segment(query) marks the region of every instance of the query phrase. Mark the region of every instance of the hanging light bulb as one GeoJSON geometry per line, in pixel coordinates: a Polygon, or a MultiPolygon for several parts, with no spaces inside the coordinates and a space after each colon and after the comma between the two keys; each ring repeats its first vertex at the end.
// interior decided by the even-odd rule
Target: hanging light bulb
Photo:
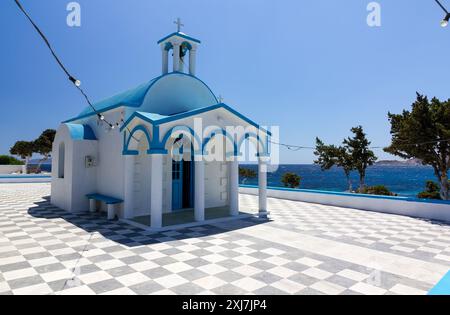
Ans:
{"type": "Polygon", "coordinates": [[[448,14],[447,14],[445,18],[441,21],[440,25],[444,28],[448,26],[450,18],[450,13],[448,14]]]}
{"type": "Polygon", "coordinates": [[[99,114],[99,119],[103,121],[105,120],[105,119],[104,115],[99,114]]]}
{"type": "Polygon", "coordinates": [[[81,81],[77,79],[73,78],[75,77],[70,76],[69,79],[74,85],[78,87],[81,86],[81,81]]]}

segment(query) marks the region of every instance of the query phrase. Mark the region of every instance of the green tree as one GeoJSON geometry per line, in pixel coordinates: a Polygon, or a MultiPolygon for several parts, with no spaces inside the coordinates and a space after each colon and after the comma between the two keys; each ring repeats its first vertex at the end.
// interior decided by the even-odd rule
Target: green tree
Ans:
{"type": "Polygon", "coordinates": [[[351,131],[354,135],[353,137],[349,137],[344,140],[344,146],[352,157],[352,163],[354,168],[359,174],[359,182],[360,180],[359,190],[363,191],[365,187],[365,182],[366,172],[367,168],[375,163],[377,159],[373,151],[371,151],[369,147],[371,143],[367,138],[363,130],[362,126],[358,126],[351,129],[351,131]]]}
{"type": "Polygon", "coordinates": [[[23,165],[25,164],[21,161],[11,156],[5,155],[0,155],[0,165],[23,165]]]}
{"type": "Polygon", "coordinates": [[[281,179],[281,181],[284,185],[286,187],[293,188],[297,188],[301,185],[300,184],[301,177],[295,173],[287,172],[288,173],[284,173],[281,179]]]}
{"type": "Polygon", "coordinates": [[[337,147],[333,145],[325,145],[323,141],[316,137],[316,148],[314,153],[317,157],[314,163],[320,166],[323,171],[328,170],[335,166],[339,167],[343,169],[348,183],[348,188],[350,192],[353,190],[351,178],[350,179],[351,172],[354,168],[353,164],[352,155],[348,151],[346,147],[337,147]]]}
{"type": "Polygon", "coordinates": [[[46,129],[33,143],[34,148],[33,150],[34,152],[39,154],[43,156],[39,161],[37,168],[39,171],[41,166],[44,161],[48,160],[52,151],[52,146],[56,133],[56,131],[52,129],[46,129]]]}
{"type": "Polygon", "coordinates": [[[10,148],[10,153],[14,155],[20,156],[21,158],[25,160],[25,164],[26,168],[27,169],[29,161],[34,151],[34,144],[33,142],[25,141],[17,141],[14,145],[14,146],[10,148]]]}
{"type": "Polygon", "coordinates": [[[417,93],[416,101],[412,105],[411,111],[405,110],[400,114],[387,113],[391,124],[391,134],[392,138],[391,145],[384,150],[392,154],[406,159],[417,158],[421,160],[424,165],[430,165],[433,169],[436,177],[440,184],[440,195],[442,199],[449,200],[449,193],[450,187],[448,179],[448,171],[450,167],[450,99],[444,102],[434,97],[430,102],[427,97],[417,93]]]}

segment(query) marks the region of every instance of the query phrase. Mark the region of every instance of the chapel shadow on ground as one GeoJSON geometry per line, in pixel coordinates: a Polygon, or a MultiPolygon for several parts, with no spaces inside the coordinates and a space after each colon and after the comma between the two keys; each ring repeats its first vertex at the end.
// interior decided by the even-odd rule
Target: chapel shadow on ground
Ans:
{"type": "Polygon", "coordinates": [[[269,220],[263,220],[253,217],[242,218],[228,221],[221,223],[216,223],[158,232],[148,231],[118,220],[107,220],[106,215],[102,213],[93,213],[88,212],[78,213],[71,213],[54,206],[50,202],[50,196],[42,197],[46,201],[35,202],[35,206],[28,208],[28,214],[36,218],[51,220],[58,219],[62,219],[71,224],[89,233],[98,233],[107,239],[128,247],[134,247],[155,244],[165,242],[180,241],[186,239],[212,236],[253,226],[270,222],[269,220]]]}

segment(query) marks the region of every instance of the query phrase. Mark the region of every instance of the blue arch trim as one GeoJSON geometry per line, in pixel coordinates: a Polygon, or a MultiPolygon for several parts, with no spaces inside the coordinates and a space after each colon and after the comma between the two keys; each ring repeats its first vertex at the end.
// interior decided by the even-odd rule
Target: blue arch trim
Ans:
{"type": "Polygon", "coordinates": [[[67,123],[66,125],[73,140],[97,140],[97,139],[94,132],[90,126],[89,125],[73,124],[67,123]]]}
{"type": "Polygon", "coordinates": [[[168,131],[166,133],[160,144],[161,144],[161,147],[165,150],[167,143],[173,132],[176,132],[177,130],[184,131],[188,132],[193,138],[197,143],[197,147],[199,148],[200,152],[196,152],[195,146],[194,149],[194,154],[201,154],[202,147],[202,143],[199,138],[190,127],[183,125],[179,125],[181,126],[176,126],[172,128],[168,131]]]}
{"type": "MultiPolygon", "coordinates": [[[[204,154],[208,152],[204,151],[206,150],[206,147],[211,140],[218,134],[220,134],[224,136],[230,140],[233,145],[233,149],[232,156],[236,156],[238,152],[238,148],[235,140],[234,139],[226,130],[222,129],[217,129],[210,132],[208,136],[204,138],[203,142],[203,146],[202,151],[204,154]]],[[[228,151],[227,153],[226,153],[228,157],[230,155],[228,151]]]]}
{"type": "Polygon", "coordinates": [[[259,148],[256,148],[257,152],[258,151],[256,155],[259,157],[268,156],[269,154],[267,145],[264,143],[258,135],[252,132],[247,132],[238,142],[238,147],[237,145],[238,151],[237,151],[240,155],[240,149],[244,141],[250,138],[254,138],[260,145],[263,151],[264,152],[259,152],[259,148]]]}
{"type": "Polygon", "coordinates": [[[173,48],[173,45],[169,42],[168,41],[165,45],[164,49],[167,51],[171,51],[169,50],[173,48]]]}
{"type": "Polygon", "coordinates": [[[238,118],[242,119],[251,125],[265,133],[269,136],[272,136],[271,132],[262,128],[257,124],[243,115],[233,109],[227,105],[222,103],[218,103],[213,105],[201,108],[196,109],[178,114],[173,115],[169,116],[164,116],[153,114],[136,111],[130,117],[123,125],[121,128],[121,131],[126,128],[129,123],[136,117],[140,118],[154,125],[159,125],[170,122],[190,117],[204,113],[210,111],[217,109],[222,108],[237,116],[238,118]]]}
{"type": "Polygon", "coordinates": [[[127,139],[127,136],[125,131],[124,134],[124,142],[123,155],[137,155],[140,153],[136,150],[129,150],[129,145],[134,135],[137,131],[142,131],[146,137],[147,141],[150,146],[147,150],[147,153],[151,152],[150,151],[152,140],[148,131],[143,125],[137,125],[131,132],[127,139]]]}
{"type": "Polygon", "coordinates": [[[160,127],[156,125],[152,125],[153,136],[152,141],[150,145],[150,150],[147,151],[148,154],[166,154],[167,152],[164,145],[160,142],[160,127]]]}

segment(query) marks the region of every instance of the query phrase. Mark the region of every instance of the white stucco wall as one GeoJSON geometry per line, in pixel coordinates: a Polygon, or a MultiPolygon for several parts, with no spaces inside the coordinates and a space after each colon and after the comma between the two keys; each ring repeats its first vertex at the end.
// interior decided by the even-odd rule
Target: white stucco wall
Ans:
{"type": "Polygon", "coordinates": [[[220,207],[228,205],[228,167],[226,162],[212,161],[214,162],[205,162],[205,207],[208,208],[216,207],[220,207]]]}
{"type": "Polygon", "coordinates": [[[66,126],[62,125],[58,128],[53,144],[52,153],[53,158],[52,161],[52,173],[51,196],[51,203],[56,206],[67,211],[72,211],[71,207],[72,193],[72,176],[71,178],[72,171],[68,166],[72,162],[73,149],[73,143],[69,131],[66,126]],[[64,178],[59,178],[58,174],[59,164],[59,148],[62,143],[64,143],[65,149],[65,157],[64,178]]]}
{"type": "Polygon", "coordinates": [[[51,199],[51,203],[58,207],[71,212],[80,212],[89,210],[89,203],[85,195],[96,191],[96,167],[87,168],[85,164],[85,156],[91,156],[98,159],[98,143],[94,140],[80,140],[74,141],[71,137],[70,133],[66,125],[61,125],[58,130],[53,145],[52,158],[52,176],[51,199]],[[59,152],[61,143],[64,143],[65,149],[64,174],[64,178],[59,178],[59,152]]]}
{"type": "MultiPolygon", "coordinates": [[[[408,216],[433,220],[450,221],[450,203],[438,202],[427,202],[416,200],[412,198],[401,198],[393,197],[393,198],[378,196],[365,196],[342,193],[315,192],[298,190],[278,189],[267,189],[267,197],[298,201],[328,205],[349,208],[379,212],[400,215],[408,216]]],[[[242,186],[239,189],[240,193],[254,195],[258,195],[258,189],[254,187],[242,186]]]]}
{"type": "Polygon", "coordinates": [[[71,203],[72,211],[87,211],[89,208],[89,202],[85,195],[97,192],[97,181],[96,166],[87,168],[85,164],[85,157],[87,156],[98,157],[98,145],[97,141],[74,141],[73,144],[72,171],[71,175],[73,180],[72,189],[72,199],[71,203]]]}
{"type": "Polygon", "coordinates": [[[171,211],[172,207],[172,161],[170,157],[171,156],[166,155],[163,160],[163,212],[167,213],[171,211]]]}
{"type": "MultiPolygon", "coordinates": [[[[113,197],[123,199],[124,197],[124,174],[125,160],[122,153],[123,145],[123,139],[122,135],[117,128],[109,131],[105,131],[105,126],[96,124],[98,119],[94,118],[89,120],[89,124],[93,130],[98,140],[98,155],[96,171],[97,169],[97,193],[104,194],[113,197]]],[[[106,113],[104,113],[106,120],[113,122],[120,121],[121,109],[120,109],[106,113]]]]}
{"type": "Polygon", "coordinates": [[[135,157],[134,178],[134,185],[133,189],[134,193],[134,212],[135,216],[141,216],[150,214],[150,210],[151,172],[151,160],[150,155],[146,154],[146,149],[144,145],[139,145],[139,155],[135,157]]]}

